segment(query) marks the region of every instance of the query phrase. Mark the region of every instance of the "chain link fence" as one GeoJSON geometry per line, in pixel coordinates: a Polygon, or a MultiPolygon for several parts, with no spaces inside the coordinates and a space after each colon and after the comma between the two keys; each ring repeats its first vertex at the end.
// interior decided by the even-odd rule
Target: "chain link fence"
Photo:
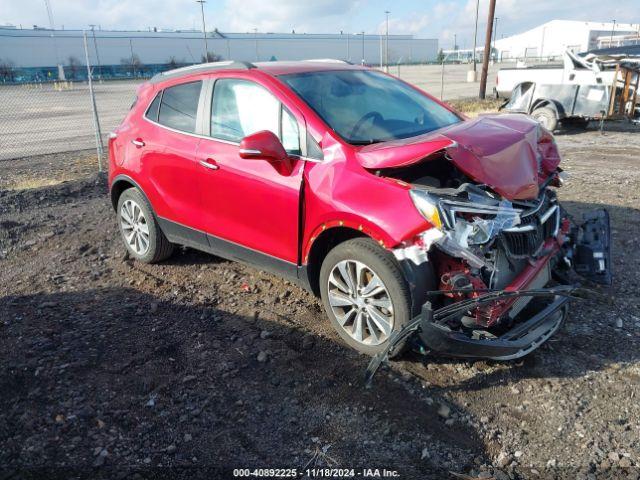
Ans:
{"type": "MultiPolygon", "coordinates": [[[[88,82],[66,81],[59,82],[12,85],[0,85],[0,133],[0,160],[43,154],[55,153],[96,148],[96,134],[89,87],[88,82]]],[[[94,93],[103,139],[105,145],[108,132],[115,128],[124,117],[134,97],[136,88],[140,81],[129,81],[109,82],[104,81],[94,83],[94,93]]]]}
{"type": "MultiPolygon", "coordinates": [[[[102,144],[106,146],[108,135],[122,120],[133,102],[137,86],[158,72],[202,61],[201,38],[176,40],[120,37],[107,39],[95,37],[88,31],[85,40],[81,34],[57,39],[58,66],[42,67],[16,66],[0,58],[0,160],[97,148],[96,123],[100,126],[102,144]],[[93,93],[89,87],[87,63],[91,64],[93,93]],[[178,57],[171,52],[185,50],[185,55],[178,57]],[[94,101],[97,114],[92,113],[94,101]],[[166,63],[154,63],[160,59],[166,63]]],[[[466,85],[466,72],[470,66],[451,64],[443,71],[441,65],[413,62],[423,45],[420,41],[389,39],[388,72],[420,87],[439,97],[450,99],[477,95],[477,85],[466,85]]],[[[380,36],[368,36],[364,42],[362,35],[352,35],[342,38],[312,39],[305,43],[308,51],[300,53],[308,58],[317,58],[321,47],[329,42],[335,42],[336,55],[343,54],[344,59],[359,64],[363,56],[369,65],[378,68],[385,59],[385,44],[380,36]]],[[[267,40],[236,39],[235,45],[219,38],[215,44],[210,38],[209,61],[224,59],[236,49],[241,56],[257,55],[260,60],[268,60],[284,48],[280,43],[290,40],[274,38],[267,40]]],[[[51,43],[47,43],[38,44],[42,48],[51,43]]]]}

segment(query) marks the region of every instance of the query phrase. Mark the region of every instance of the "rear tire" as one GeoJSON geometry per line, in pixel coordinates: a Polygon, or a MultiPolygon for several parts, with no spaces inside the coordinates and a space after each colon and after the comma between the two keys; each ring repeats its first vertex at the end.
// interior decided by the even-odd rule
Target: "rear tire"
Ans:
{"type": "Polygon", "coordinates": [[[548,107],[541,107],[536,109],[531,113],[531,117],[540,123],[544,127],[549,131],[553,131],[557,128],[558,120],[555,112],[552,108],[548,107]]]}
{"type": "MultiPolygon", "coordinates": [[[[386,348],[390,334],[404,327],[412,319],[411,296],[408,284],[399,264],[393,255],[369,238],[356,238],[342,243],[331,250],[323,261],[320,273],[320,287],[323,304],[333,326],[346,344],[360,352],[372,356],[386,348]]],[[[402,351],[401,345],[392,352],[396,354],[402,351]]]]}
{"type": "Polygon", "coordinates": [[[136,187],[125,190],[119,197],[117,209],[119,230],[124,243],[130,256],[143,263],[157,263],[170,257],[174,249],[174,245],[170,243],[160,228],[150,205],[145,197],[136,187]]]}

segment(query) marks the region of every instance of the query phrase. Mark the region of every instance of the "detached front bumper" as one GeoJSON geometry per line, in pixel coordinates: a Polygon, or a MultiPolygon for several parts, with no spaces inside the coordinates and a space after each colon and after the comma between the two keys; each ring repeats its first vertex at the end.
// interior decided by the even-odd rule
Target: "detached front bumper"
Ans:
{"type": "Polygon", "coordinates": [[[510,360],[522,357],[536,349],[551,337],[560,327],[565,319],[570,298],[566,296],[555,296],[552,302],[528,320],[518,324],[512,329],[498,337],[489,339],[474,339],[462,333],[450,330],[447,326],[433,322],[433,311],[428,307],[423,309],[419,332],[420,340],[429,350],[449,356],[473,358],[485,358],[499,360],[510,360]]]}

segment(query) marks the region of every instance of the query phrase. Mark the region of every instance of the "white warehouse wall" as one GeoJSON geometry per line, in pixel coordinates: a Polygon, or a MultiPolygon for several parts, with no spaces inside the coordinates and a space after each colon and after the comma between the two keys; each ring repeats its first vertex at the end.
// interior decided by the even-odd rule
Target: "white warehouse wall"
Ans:
{"type": "MultiPolygon", "coordinates": [[[[359,63],[362,59],[362,35],[320,34],[288,34],[268,33],[224,34],[225,38],[210,32],[207,39],[209,51],[228,59],[241,61],[296,60],[315,58],[336,58],[359,63]]],[[[122,59],[130,58],[132,51],[145,64],[165,64],[173,56],[178,63],[199,63],[204,52],[202,34],[198,32],[120,32],[103,30],[95,32],[100,65],[119,65],[122,59]]],[[[9,62],[18,67],[40,67],[56,65],[58,61],[67,66],[69,57],[74,57],[83,65],[85,58],[81,31],[59,30],[4,29],[0,27],[0,59],[4,62],[9,62]]],[[[422,39],[407,35],[389,35],[389,63],[394,64],[400,61],[405,63],[435,61],[438,53],[438,41],[434,39],[422,39]]],[[[380,35],[365,35],[365,62],[378,65],[380,59],[380,35]]],[[[87,38],[91,64],[98,64],[92,31],[87,31],[87,38]]]]}
{"type": "MultiPolygon", "coordinates": [[[[498,51],[498,55],[501,59],[532,57],[559,57],[568,49],[579,52],[597,48],[597,37],[610,34],[613,28],[613,23],[602,22],[589,22],[565,20],[554,20],[522,33],[500,39],[495,42],[495,46],[498,51]]],[[[615,26],[615,34],[623,34],[639,32],[640,24],[617,24],[615,26]]]]}

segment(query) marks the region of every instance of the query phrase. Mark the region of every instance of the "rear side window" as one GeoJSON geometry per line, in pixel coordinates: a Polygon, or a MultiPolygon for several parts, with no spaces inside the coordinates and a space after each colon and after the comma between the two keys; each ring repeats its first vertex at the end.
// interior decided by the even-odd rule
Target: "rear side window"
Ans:
{"type": "Polygon", "coordinates": [[[162,90],[156,96],[151,104],[147,110],[145,116],[154,122],[158,122],[158,115],[159,107],[162,95],[162,90]]]}
{"type": "Polygon", "coordinates": [[[194,133],[196,128],[196,118],[202,82],[198,81],[178,85],[167,88],[163,91],[159,108],[158,117],[158,123],[174,129],[190,133],[194,133]]]}

